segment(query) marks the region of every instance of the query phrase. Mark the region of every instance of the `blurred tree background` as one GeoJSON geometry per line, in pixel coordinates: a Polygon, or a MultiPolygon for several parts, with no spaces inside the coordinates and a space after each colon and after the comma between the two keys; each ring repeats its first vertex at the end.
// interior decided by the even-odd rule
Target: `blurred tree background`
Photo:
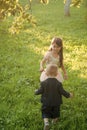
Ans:
{"type": "MultiPolygon", "coordinates": [[[[24,23],[28,22],[29,23],[35,26],[36,24],[36,20],[33,15],[32,12],[32,2],[35,0],[25,0],[25,3],[27,4],[22,4],[21,0],[0,0],[0,21],[2,21],[11,16],[13,16],[13,21],[12,25],[9,29],[9,32],[13,34],[18,33],[20,33],[18,32],[22,29],[20,28],[23,28],[24,23]]],[[[84,1],[82,0],[64,0],[64,14],[65,16],[69,16],[71,15],[70,10],[70,6],[80,7],[80,4],[84,1]]],[[[43,4],[47,4],[51,1],[49,0],[36,0],[37,3],[40,2],[43,4]]]]}

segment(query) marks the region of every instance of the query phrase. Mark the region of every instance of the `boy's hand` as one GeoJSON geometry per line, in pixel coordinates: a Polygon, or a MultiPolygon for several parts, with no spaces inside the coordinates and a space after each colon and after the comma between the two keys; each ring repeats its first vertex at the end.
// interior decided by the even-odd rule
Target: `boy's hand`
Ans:
{"type": "Polygon", "coordinates": [[[70,98],[74,97],[73,96],[73,93],[70,93],[70,98]]]}
{"type": "Polygon", "coordinates": [[[35,95],[37,95],[37,88],[35,91],[35,95]]]}
{"type": "Polygon", "coordinates": [[[36,94],[37,90],[37,88],[35,91],[36,94]]]}

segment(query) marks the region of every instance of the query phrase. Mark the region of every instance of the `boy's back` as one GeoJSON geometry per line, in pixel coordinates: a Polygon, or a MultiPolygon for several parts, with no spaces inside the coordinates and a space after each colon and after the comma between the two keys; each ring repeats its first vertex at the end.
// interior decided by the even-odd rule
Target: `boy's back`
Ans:
{"type": "Polygon", "coordinates": [[[46,81],[41,82],[41,86],[39,90],[38,88],[38,91],[36,91],[37,96],[38,94],[42,94],[41,99],[41,101],[44,105],[49,106],[57,106],[61,104],[62,104],[62,95],[63,95],[68,98],[70,95],[69,93],[64,90],[61,83],[55,78],[49,78],[45,80],[46,81]]]}

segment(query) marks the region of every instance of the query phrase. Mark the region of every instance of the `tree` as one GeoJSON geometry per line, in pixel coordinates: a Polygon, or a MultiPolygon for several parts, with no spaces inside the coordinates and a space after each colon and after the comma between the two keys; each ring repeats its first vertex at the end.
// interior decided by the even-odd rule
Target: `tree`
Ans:
{"type": "Polygon", "coordinates": [[[73,6],[77,7],[81,5],[79,4],[84,0],[64,0],[64,5],[65,3],[64,8],[64,15],[66,16],[70,16],[70,5],[73,6]]]}
{"type": "MultiPolygon", "coordinates": [[[[28,0],[28,4],[24,6],[19,3],[21,2],[19,2],[20,0],[0,0],[0,20],[3,20],[7,18],[8,17],[13,16],[14,19],[12,25],[9,30],[12,34],[19,33],[19,32],[23,26],[24,23],[27,22],[31,23],[33,25],[37,24],[36,23],[36,21],[32,15],[29,11],[30,9],[31,11],[31,4],[32,0],[28,0]]],[[[39,0],[39,2],[46,4],[48,3],[48,0],[39,0]]]]}
{"type": "MultiPolygon", "coordinates": [[[[29,3],[28,4],[24,6],[19,2],[22,0],[0,0],[0,20],[3,20],[7,18],[8,17],[13,16],[13,20],[14,18],[12,25],[9,30],[9,32],[13,33],[11,34],[19,33],[21,29],[22,29],[25,22],[27,22],[33,25],[36,25],[36,21],[33,16],[32,13],[29,12],[33,12],[29,10],[31,10],[31,2],[34,0],[25,0],[29,3]]],[[[71,1],[73,2],[71,3],[75,6],[78,6],[79,4],[82,0],[68,0],[64,0],[65,2],[64,10],[65,16],[70,16],[70,7],[71,1]]],[[[44,4],[48,4],[49,2],[49,0],[38,0],[38,2],[40,2],[44,4]]]]}
{"type": "Polygon", "coordinates": [[[64,12],[65,17],[66,16],[70,16],[70,5],[72,0],[67,0],[65,1],[64,12]]]}

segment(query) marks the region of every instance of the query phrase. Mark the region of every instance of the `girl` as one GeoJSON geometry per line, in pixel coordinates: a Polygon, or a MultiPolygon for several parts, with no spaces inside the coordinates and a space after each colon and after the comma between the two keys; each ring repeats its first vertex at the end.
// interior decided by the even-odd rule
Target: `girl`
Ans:
{"type": "Polygon", "coordinates": [[[64,79],[63,77],[59,69],[58,68],[58,73],[56,77],[58,81],[63,82],[65,78],[66,80],[67,78],[67,76],[66,71],[63,64],[63,44],[61,39],[56,37],[54,37],[51,42],[51,44],[49,49],[46,53],[40,64],[40,73],[41,71],[40,81],[43,81],[47,79],[48,77],[44,68],[44,65],[46,65],[46,66],[50,64],[55,64],[62,69],[64,75],[64,79]]]}

